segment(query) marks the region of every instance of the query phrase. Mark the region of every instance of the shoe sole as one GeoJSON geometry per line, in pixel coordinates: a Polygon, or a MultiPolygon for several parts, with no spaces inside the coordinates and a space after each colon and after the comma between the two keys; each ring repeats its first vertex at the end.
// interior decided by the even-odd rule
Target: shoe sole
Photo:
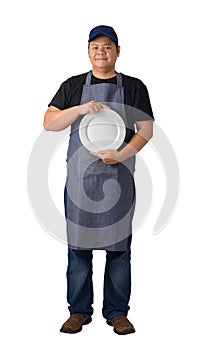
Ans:
{"type": "Polygon", "coordinates": [[[81,331],[82,331],[82,327],[83,325],[87,325],[87,324],[91,323],[92,319],[93,318],[88,318],[88,319],[84,321],[80,328],[77,330],[73,330],[69,328],[62,328],[61,327],[60,332],[64,333],[75,334],[81,331]]]}
{"type": "Polygon", "coordinates": [[[135,333],[135,329],[131,328],[124,330],[126,331],[121,332],[117,331],[110,320],[107,320],[106,323],[110,326],[111,326],[115,328],[113,329],[116,334],[121,335],[125,335],[135,333]]]}

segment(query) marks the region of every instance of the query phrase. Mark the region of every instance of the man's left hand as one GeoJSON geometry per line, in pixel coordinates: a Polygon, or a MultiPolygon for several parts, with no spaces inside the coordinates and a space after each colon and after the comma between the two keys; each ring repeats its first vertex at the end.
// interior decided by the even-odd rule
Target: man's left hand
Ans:
{"type": "Polygon", "coordinates": [[[122,161],[120,153],[116,150],[110,149],[111,150],[106,150],[94,152],[92,152],[90,153],[97,157],[101,159],[105,164],[112,165],[116,164],[122,161]]]}

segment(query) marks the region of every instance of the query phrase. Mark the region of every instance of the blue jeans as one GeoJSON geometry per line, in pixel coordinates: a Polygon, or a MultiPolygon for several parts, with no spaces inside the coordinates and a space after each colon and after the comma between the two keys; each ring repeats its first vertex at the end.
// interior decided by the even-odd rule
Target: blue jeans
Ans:
{"type": "MultiPolygon", "coordinates": [[[[115,316],[122,315],[126,316],[129,309],[129,302],[131,290],[131,273],[130,258],[131,254],[129,249],[125,251],[106,251],[106,261],[104,279],[104,296],[102,313],[104,318],[111,321],[115,316]]],[[[90,317],[93,313],[93,293],[92,270],[92,262],[93,254],[92,250],[74,250],[69,248],[68,251],[67,287],[67,299],[69,306],[69,310],[71,314],[75,313],[79,313],[86,317],[90,317]]]]}

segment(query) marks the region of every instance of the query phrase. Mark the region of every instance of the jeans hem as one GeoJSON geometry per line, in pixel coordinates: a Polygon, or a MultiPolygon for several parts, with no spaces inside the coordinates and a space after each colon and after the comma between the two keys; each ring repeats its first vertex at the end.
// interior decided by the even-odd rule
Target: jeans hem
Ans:
{"type": "Polygon", "coordinates": [[[92,317],[93,313],[89,313],[81,312],[82,311],[78,312],[80,311],[72,312],[69,307],[68,308],[70,315],[75,314],[81,314],[83,317],[90,318],[92,317]]]}
{"type": "Polygon", "coordinates": [[[104,315],[103,316],[106,320],[111,321],[115,318],[113,317],[120,316],[127,316],[127,312],[114,312],[116,313],[112,313],[110,316],[104,315]]]}

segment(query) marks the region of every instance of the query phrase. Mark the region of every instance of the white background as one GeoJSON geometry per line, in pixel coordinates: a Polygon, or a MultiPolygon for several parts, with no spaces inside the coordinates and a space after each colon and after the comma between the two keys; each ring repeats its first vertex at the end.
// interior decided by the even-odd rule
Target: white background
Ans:
{"type": "MultiPolygon", "coordinates": [[[[207,158],[206,130],[207,124],[207,50],[207,18],[204,1],[179,0],[171,1],[163,0],[129,1],[125,2],[117,1],[28,1],[7,1],[1,8],[1,186],[1,292],[0,307],[2,348],[7,349],[66,349],[74,347],[96,349],[101,346],[123,349],[182,349],[187,348],[204,350],[208,348],[207,331],[208,327],[207,238],[207,172],[205,165],[207,158]],[[165,180],[163,172],[158,165],[157,156],[147,145],[142,154],[150,169],[154,190],[152,210],[146,222],[133,238],[132,251],[132,292],[129,315],[137,330],[135,334],[120,338],[106,324],[101,314],[103,273],[105,258],[105,252],[94,252],[94,283],[95,297],[93,322],[79,334],[71,335],[59,333],[59,327],[68,317],[66,298],[66,282],[67,246],[48,235],[34,217],[27,195],[27,164],[32,147],[42,130],[43,115],[49,102],[62,82],[70,76],[85,72],[90,69],[87,53],[87,41],[90,28],[100,24],[112,25],[118,33],[121,49],[121,55],[118,61],[117,70],[139,78],[147,85],[156,121],[166,134],[173,146],[179,163],[181,180],[180,197],[173,217],[161,233],[155,236],[152,232],[162,201],[161,192],[164,196],[165,180]]],[[[54,196],[61,200],[64,183],[54,196]]],[[[65,177],[61,169],[57,176],[65,177]]]]}

